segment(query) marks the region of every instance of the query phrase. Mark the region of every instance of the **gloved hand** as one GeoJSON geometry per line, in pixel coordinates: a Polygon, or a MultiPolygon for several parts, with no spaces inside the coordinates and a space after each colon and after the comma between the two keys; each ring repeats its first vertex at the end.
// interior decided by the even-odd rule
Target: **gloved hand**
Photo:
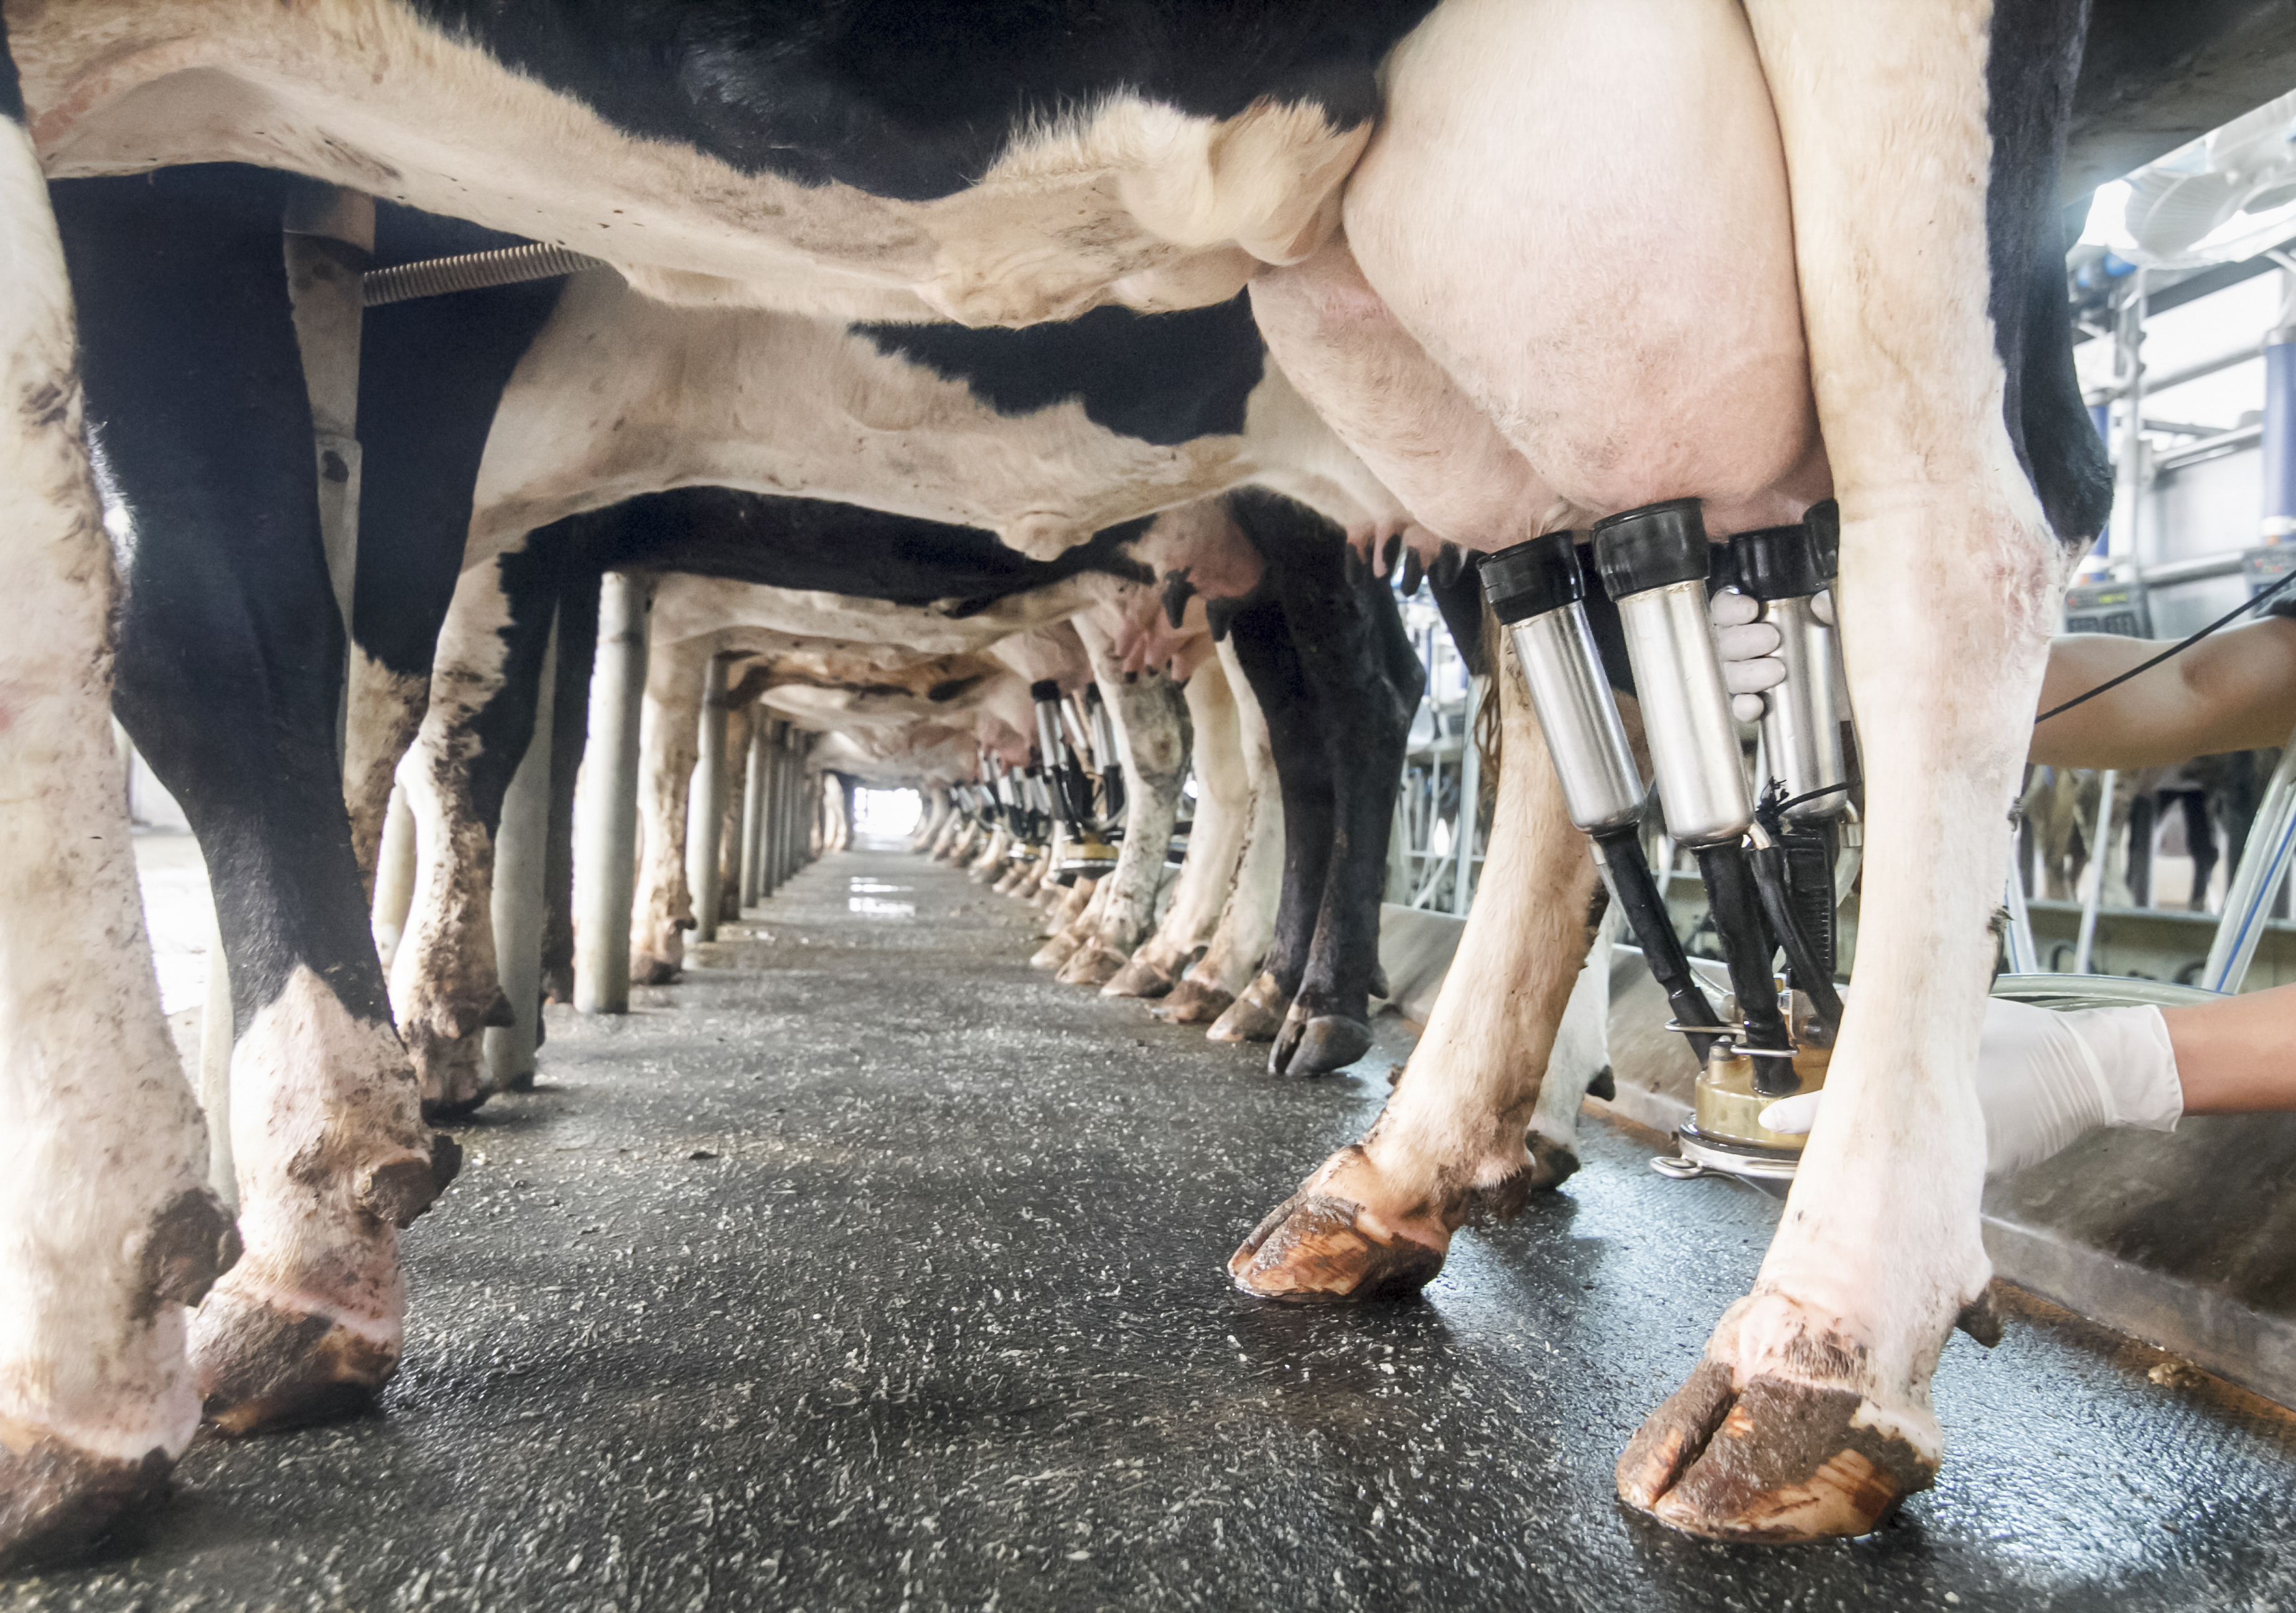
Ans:
{"type": "MultiPolygon", "coordinates": [[[[1759,620],[1760,603],[1734,588],[1718,590],[1710,597],[1710,619],[1726,684],[1732,695],[1732,712],[1740,722],[1758,722],[1766,710],[1761,692],[1784,681],[1784,668],[1777,654],[1782,641],[1775,627],[1759,620]]],[[[1830,626],[1834,619],[1831,589],[1822,591],[1813,598],[1812,612],[1830,626]]]]}
{"type": "MultiPolygon", "coordinates": [[[[2171,1132],[2183,1114],[2182,1090],[2164,1019],[2158,1008],[2147,1006],[2059,1012],[1997,997],[1988,1000],[1980,1041],[1976,1090],[1986,1122],[1988,1177],[2008,1174],[2054,1156],[2096,1125],[2117,1125],[2171,1132]]],[[[1807,1134],[1825,1096],[1823,1090],[1772,1103],[1759,1116],[1763,1126],[1784,1134],[1807,1134]]]]}

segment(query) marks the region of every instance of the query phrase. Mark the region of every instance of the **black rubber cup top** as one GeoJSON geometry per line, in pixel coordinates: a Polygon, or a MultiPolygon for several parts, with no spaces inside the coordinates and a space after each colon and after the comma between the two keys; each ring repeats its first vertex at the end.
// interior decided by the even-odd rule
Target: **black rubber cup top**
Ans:
{"type": "Polygon", "coordinates": [[[1838,576],[1840,540],[1840,512],[1837,501],[1828,498],[1810,506],[1805,513],[1803,523],[1808,529],[1815,549],[1819,573],[1830,581],[1838,576]]]}
{"type": "Polygon", "coordinates": [[[1830,585],[1831,575],[1821,572],[1816,544],[1809,527],[1798,523],[1740,533],[1731,539],[1738,586],[1744,593],[1762,601],[1811,597],[1830,585]]]}
{"type": "Polygon", "coordinates": [[[1039,703],[1059,700],[1061,692],[1056,679],[1041,679],[1031,684],[1030,694],[1032,701],[1039,703]]]}
{"type": "Polygon", "coordinates": [[[1712,558],[1703,526],[1700,501],[1691,498],[1660,503],[1622,513],[1601,522],[1594,528],[1595,558],[1605,591],[1614,600],[1659,588],[1708,579],[1712,558]]]}
{"type": "Polygon", "coordinates": [[[1508,626],[1584,600],[1587,590],[1572,533],[1563,531],[1548,534],[1487,556],[1480,566],[1481,585],[1486,597],[1502,624],[1508,626]]]}

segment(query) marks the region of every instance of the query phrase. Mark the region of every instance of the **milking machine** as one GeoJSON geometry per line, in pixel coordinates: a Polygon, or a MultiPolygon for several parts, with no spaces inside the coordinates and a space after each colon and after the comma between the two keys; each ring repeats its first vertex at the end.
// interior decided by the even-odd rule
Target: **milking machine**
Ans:
{"type": "Polygon", "coordinates": [[[1481,568],[1486,597],[1511,637],[1574,824],[1590,836],[1606,888],[1623,913],[1700,1066],[1693,1118],[1680,1131],[1681,1159],[1661,1163],[1671,1175],[1714,1171],[1774,1183],[1792,1178],[1804,1138],[1767,1131],[1758,1117],[1771,1102],[1821,1087],[1842,1008],[1834,986],[1836,868],[1846,836],[1850,757],[1837,688],[1835,637],[1816,597],[1832,584],[1836,548],[1824,520],[1740,535],[1727,548],[1709,542],[1695,499],[1627,511],[1594,529],[1593,561],[1620,619],[1668,835],[1697,859],[1732,990],[1717,1007],[1692,970],[1640,842],[1646,789],[1587,615],[1587,576],[1570,533],[1551,534],[1492,556],[1481,568]],[[1786,681],[1770,691],[1761,726],[1764,787],[1752,791],[1708,618],[1708,581],[1718,568],[1729,570],[1781,633],[1786,681]],[[1771,966],[1782,951],[1784,978],[1771,966]]]}
{"type": "MultiPolygon", "coordinates": [[[[1098,751],[1099,734],[1089,733],[1053,679],[1037,680],[1031,687],[1041,753],[1051,778],[1052,793],[1067,833],[1062,856],[1051,874],[1055,883],[1066,887],[1080,877],[1096,878],[1112,871],[1119,855],[1111,835],[1103,833],[1104,822],[1095,812],[1095,771],[1104,780],[1113,753],[1112,744],[1098,751]]],[[[1093,699],[1097,701],[1097,686],[1088,686],[1093,699]]]]}

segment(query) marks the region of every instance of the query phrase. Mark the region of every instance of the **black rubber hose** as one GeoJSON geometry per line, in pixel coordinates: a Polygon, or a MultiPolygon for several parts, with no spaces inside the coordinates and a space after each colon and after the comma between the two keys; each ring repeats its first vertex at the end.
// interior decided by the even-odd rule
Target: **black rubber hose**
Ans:
{"type": "Polygon", "coordinates": [[[1792,983],[1809,997],[1813,1010],[1825,1029],[1828,1043],[1837,1035],[1843,1007],[1832,981],[1830,969],[1807,935],[1789,885],[1787,853],[1775,844],[1751,852],[1752,869],[1765,913],[1787,956],[1792,983]]]}
{"type": "MultiPolygon", "coordinates": [[[[1696,849],[1716,929],[1736,994],[1746,1048],[1790,1051],[1792,1041],[1778,1006],[1770,960],[1774,947],[1764,915],[1762,899],[1742,843],[1731,842],[1696,849]]],[[[1791,1095],[1800,1082],[1789,1058],[1756,1053],[1752,1080],[1757,1091],[1766,1096],[1791,1095]]]]}
{"type": "MultiPolygon", "coordinates": [[[[1610,892],[1621,908],[1654,979],[1664,992],[1677,1024],[1686,1026],[1718,1026],[1717,1014],[1693,975],[1664,901],[1644,858],[1636,827],[1630,825],[1593,834],[1610,892]]],[[[1685,1033],[1702,1071],[1716,1039],[1711,1033],[1695,1031],[1685,1033]]]]}

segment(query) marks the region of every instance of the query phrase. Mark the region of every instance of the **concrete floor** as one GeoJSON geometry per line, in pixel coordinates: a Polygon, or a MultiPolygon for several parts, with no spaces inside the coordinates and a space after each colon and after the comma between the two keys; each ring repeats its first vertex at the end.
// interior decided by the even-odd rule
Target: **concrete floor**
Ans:
{"type": "Polygon", "coordinates": [[[1690,1370],[1715,1315],[1751,1279],[1775,1209],[1727,1182],[1667,1183],[1644,1168],[1654,1136],[1590,1125],[1586,1170],[1508,1229],[1465,1239],[1423,1303],[1357,1311],[1291,1311],[1234,1294],[1221,1263],[1257,1217],[1377,1111],[1397,1033],[1350,1075],[1308,1085],[1268,1078],[1259,1049],[1226,1049],[1029,970],[1027,916],[941,867],[874,850],[813,867],[690,975],[616,1021],[553,1015],[539,1091],[496,1099],[461,1134],[470,1162],[445,1204],[407,1236],[414,1305],[406,1369],[372,1418],[189,1453],[177,1494],[84,1568],[0,1585],[0,1608],[691,1608],[2194,1609],[2296,1609],[2296,1420],[2142,1348],[2031,1306],[1993,1353],[1956,1338],[1936,1384],[1952,1447],[1941,1482],[1872,1538],[1776,1553],[1697,1543],[1621,1510],[1611,1465],[1638,1418],[1690,1370]]]}

